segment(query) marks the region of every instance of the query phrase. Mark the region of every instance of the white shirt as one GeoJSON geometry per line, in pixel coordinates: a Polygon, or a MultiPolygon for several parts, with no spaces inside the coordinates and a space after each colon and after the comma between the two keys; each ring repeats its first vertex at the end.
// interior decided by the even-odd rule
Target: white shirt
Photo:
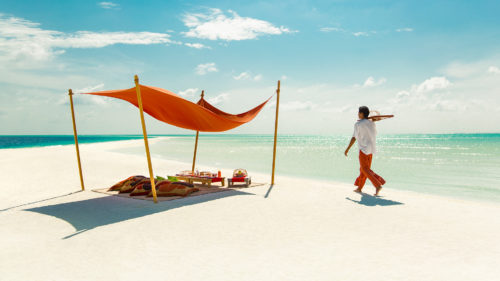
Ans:
{"type": "Polygon", "coordinates": [[[357,138],[356,139],[358,144],[359,150],[366,154],[372,154],[376,152],[376,133],[377,135],[376,127],[374,122],[368,119],[361,119],[355,123],[353,137],[357,138]]]}

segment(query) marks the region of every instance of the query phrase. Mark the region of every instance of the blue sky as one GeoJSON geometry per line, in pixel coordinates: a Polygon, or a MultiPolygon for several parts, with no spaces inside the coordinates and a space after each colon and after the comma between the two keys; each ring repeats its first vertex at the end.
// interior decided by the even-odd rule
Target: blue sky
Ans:
{"type": "MultiPolygon", "coordinates": [[[[282,98],[280,108],[280,133],[322,134],[351,133],[358,106],[365,105],[382,113],[395,114],[395,119],[379,123],[380,133],[419,133],[500,132],[500,127],[490,120],[500,113],[500,1],[259,1],[238,3],[234,1],[15,1],[3,0],[0,8],[0,134],[71,134],[67,90],[88,91],[133,87],[133,74],[138,74],[143,84],[167,88],[195,102],[203,88],[210,100],[228,112],[238,113],[256,105],[273,93],[278,79],[282,80],[282,98]]],[[[78,127],[81,134],[120,134],[141,133],[137,109],[124,102],[84,96],[75,96],[78,127]]],[[[273,126],[273,103],[255,121],[231,132],[236,133],[271,133],[273,126]]],[[[147,118],[148,132],[157,134],[192,133],[147,118]]]]}

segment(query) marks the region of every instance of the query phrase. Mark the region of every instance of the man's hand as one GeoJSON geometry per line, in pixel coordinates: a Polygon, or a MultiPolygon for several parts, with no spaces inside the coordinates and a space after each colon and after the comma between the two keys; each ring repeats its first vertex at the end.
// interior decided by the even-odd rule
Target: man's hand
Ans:
{"type": "Polygon", "coordinates": [[[348,146],[344,153],[347,158],[348,154],[348,153],[350,149],[355,142],[356,141],[355,137],[352,137],[348,146]]]}

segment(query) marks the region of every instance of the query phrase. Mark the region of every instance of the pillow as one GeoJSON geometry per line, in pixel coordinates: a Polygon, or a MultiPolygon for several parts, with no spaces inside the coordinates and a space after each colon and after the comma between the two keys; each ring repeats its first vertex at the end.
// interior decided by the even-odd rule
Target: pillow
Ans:
{"type": "MultiPolygon", "coordinates": [[[[148,178],[147,180],[142,180],[136,184],[134,189],[133,190],[130,194],[130,196],[139,196],[148,195],[151,190],[151,182],[148,178]],[[145,189],[145,186],[149,187],[147,188],[149,189],[145,189]]],[[[155,179],[155,183],[157,182],[155,179]]]]}
{"type": "Polygon", "coordinates": [[[171,176],[167,176],[168,180],[168,181],[173,182],[178,182],[179,181],[177,177],[171,176]]]}
{"type": "Polygon", "coordinates": [[[121,187],[120,188],[119,193],[128,193],[132,192],[135,188],[136,185],[140,183],[145,183],[150,182],[150,179],[145,177],[136,181],[130,182],[127,184],[125,184],[121,187]]]}
{"type": "MultiPolygon", "coordinates": [[[[180,196],[184,197],[194,192],[199,191],[199,190],[200,189],[189,186],[189,184],[176,182],[163,182],[158,184],[156,193],[158,197],[175,196],[180,196]]],[[[152,191],[151,193],[150,192],[148,196],[152,196],[152,191]]]]}
{"type": "Polygon", "coordinates": [[[133,182],[137,181],[146,177],[143,176],[132,176],[130,177],[125,179],[117,183],[108,189],[108,191],[115,191],[120,190],[121,187],[132,182],[133,182]]]}

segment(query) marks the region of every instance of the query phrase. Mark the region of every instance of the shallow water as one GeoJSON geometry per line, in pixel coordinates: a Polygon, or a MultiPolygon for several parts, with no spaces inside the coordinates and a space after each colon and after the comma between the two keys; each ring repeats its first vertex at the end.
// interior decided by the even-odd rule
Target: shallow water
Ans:
{"type": "MultiPolygon", "coordinates": [[[[500,134],[460,134],[430,135],[421,134],[417,135],[378,135],[377,148],[378,152],[374,157],[372,169],[387,180],[386,188],[416,191],[447,196],[500,202],[500,134]]],[[[355,145],[346,159],[343,153],[349,141],[350,135],[315,136],[293,135],[278,137],[276,174],[338,182],[353,183],[359,172],[358,155],[355,145]]],[[[200,134],[197,159],[197,163],[216,168],[245,168],[250,172],[271,173],[273,141],[272,135],[224,135],[200,134]]],[[[155,157],[192,163],[195,136],[176,136],[163,137],[151,142],[151,153],[155,157]]],[[[0,148],[7,148],[73,144],[73,136],[0,136],[0,148]]],[[[80,143],[88,143],[143,138],[136,135],[116,135],[112,136],[79,136],[80,143]]],[[[116,149],[120,152],[144,155],[144,146],[116,149]]],[[[365,188],[367,192],[373,192],[369,182],[365,188]]],[[[191,169],[191,164],[186,164],[181,170],[191,169]]]]}
{"type": "MultiPolygon", "coordinates": [[[[372,168],[387,180],[386,188],[401,189],[450,196],[500,202],[500,134],[449,134],[447,135],[383,135],[378,137],[377,147],[378,151],[374,158],[372,168]]],[[[349,183],[353,183],[359,172],[358,155],[357,147],[355,145],[346,159],[343,153],[351,136],[345,135],[334,136],[280,136],[278,141],[276,174],[349,183]]],[[[200,135],[197,159],[197,163],[218,168],[244,168],[252,172],[271,173],[273,137],[254,135],[200,135]]],[[[195,136],[176,136],[159,140],[151,145],[152,154],[157,157],[191,163],[193,154],[195,136]]],[[[144,154],[143,146],[121,150],[123,152],[144,154]]],[[[366,185],[367,192],[371,192],[373,188],[366,185]]],[[[190,169],[190,165],[178,169],[190,169]]]]}

